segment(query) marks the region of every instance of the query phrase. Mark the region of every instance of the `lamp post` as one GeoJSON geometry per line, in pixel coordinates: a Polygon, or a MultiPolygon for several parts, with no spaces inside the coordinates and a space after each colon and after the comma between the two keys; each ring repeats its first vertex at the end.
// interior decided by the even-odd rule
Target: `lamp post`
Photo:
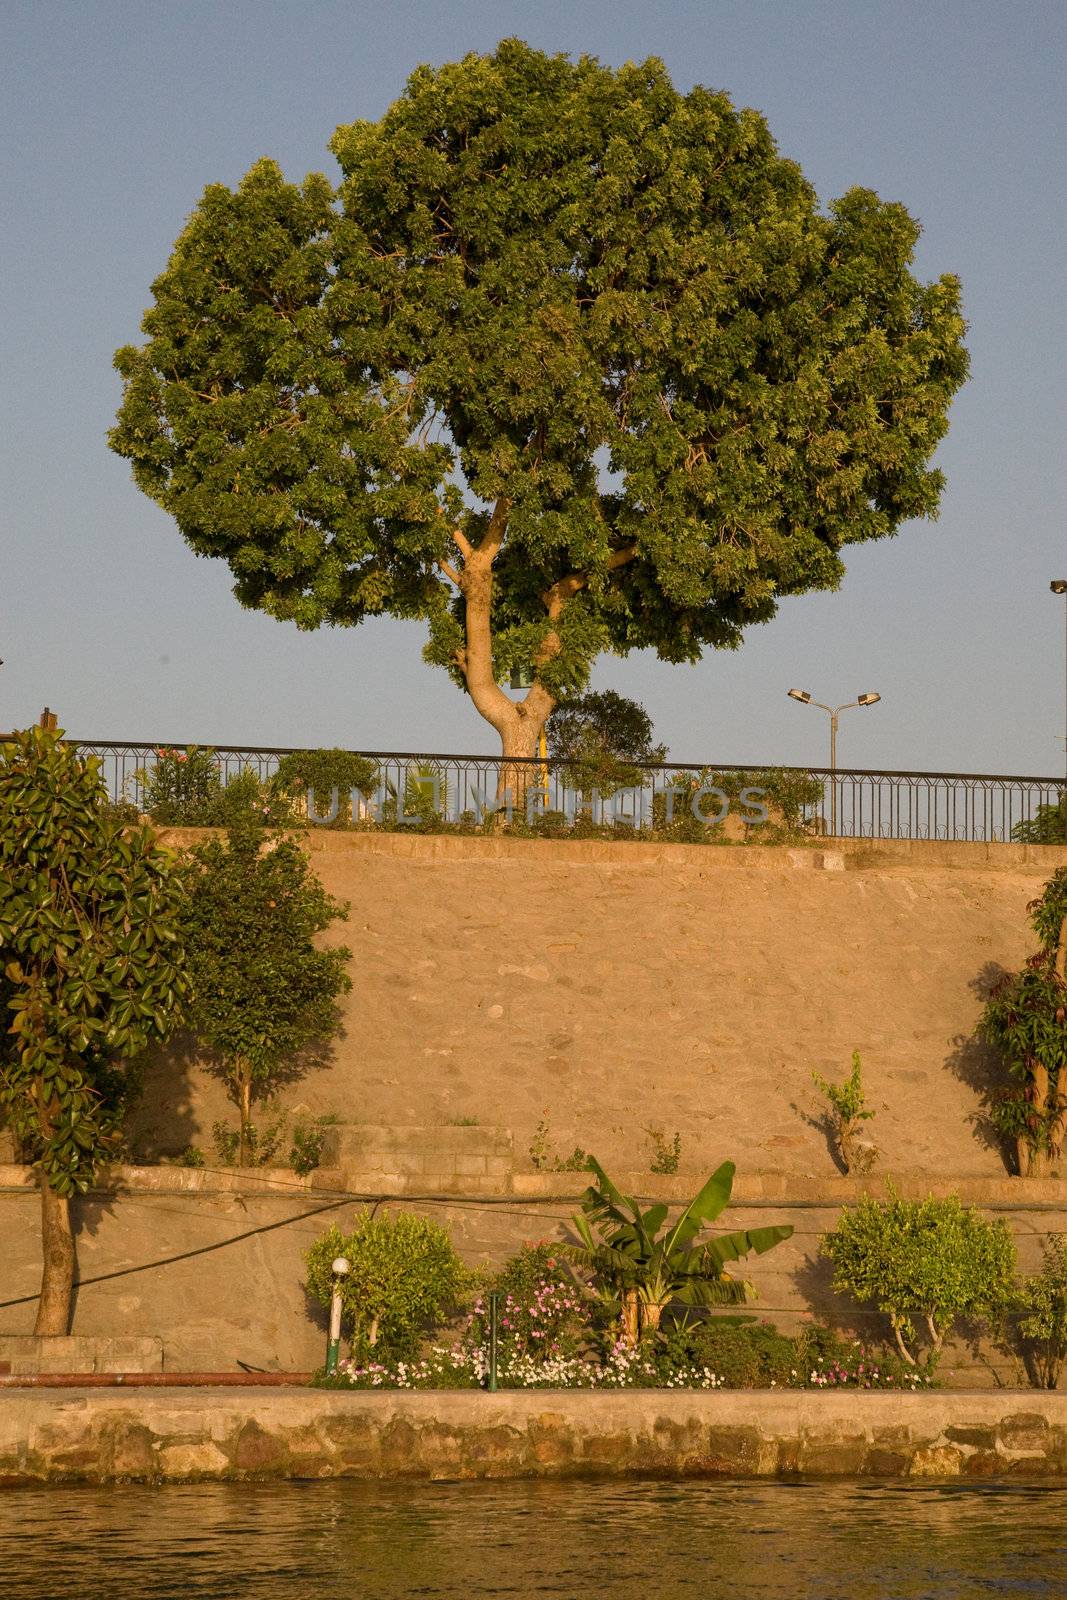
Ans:
{"type": "MultiPolygon", "coordinates": [[[[1052,593],[1065,596],[1065,672],[1067,672],[1067,578],[1050,581],[1050,589],[1052,593]]],[[[1065,687],[1065,782],[1067,782],[1067,687],[1065,687]]]]}
{"type": "Polygon", "coordinates": [[[341,1335],[342,1299],[342,1282],[350,1269],[349,1261],[343,1257],[338,1257],[332,1261],[333,1285],[330,1308],[328,1343],[325,1370],[327,1375],[332,1376],[337,1372],[341,1335]]]}
{"type": "Polygon", "coordinates": [[[836,836],[837,829],[836,752],[837,734],[840,714],[847,709],[870,706],[880,701],[881,697],[879,693],[871,692],[859,695],[855,701],[832,707],[813,700],[810,692],[793,689],[787,692],[789,697],[803,704],[809,704],[828,713],[831,719],[830,730],[831,819],[830,836],[836,836]]]}

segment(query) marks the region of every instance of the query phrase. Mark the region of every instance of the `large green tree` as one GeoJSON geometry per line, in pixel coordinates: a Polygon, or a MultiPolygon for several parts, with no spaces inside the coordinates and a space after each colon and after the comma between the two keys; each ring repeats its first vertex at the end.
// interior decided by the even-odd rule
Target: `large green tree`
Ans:
{"type": "Polygon", "coordinates": [[[290,185],[273,162],[259,161],[235,190],[212,183],[179,238],[143,323],[146,343],[116,353],[125,393],[111,442],[197,553],[227,560],[240,602],[309,629],[385,613],[429,622],[428,659],[449,670],[500,735],[505,756],[529,756],[556,701],[581,689],[597,653],[652,646],[667,661],[695,661],[706,647],[736,647],[747,624],[770,620],[781,597],[840,583],[843,545],[890,535],[907,519],[935,515],[943,480],[928,464],[967,366],[957,279],[920,283],[909,270],[919,229],[903,206],[856,187],[824,211],[796,163],[780,155],[761,115],[701,86],[681,95],[657,59],[612,70],[595,59],[545,55],[509,39],[493,54],[417,71],[382,120],[339,127],[330,145],[343,174],[337,189],[321,174],[290,185]],[[517,703],[498,686],[514,666],[533,667],[533,684],[517,703]]]}
{"type": "Polygon", "coordinates": [[[188,993],[179,928],[184,900],[180,874],[149,828],[124,826],[111,808],[96,757],[84,759],[53,730],[31,729],[0,746],[0,1001],[7,1015],[0,1034],[0,1109],[38,1168],[42,1206],[43,1276],[35,1332],[52,1336],[68,1332],[75,1260],[69,1198],[89,1188],[100,1167],[121,1150],[131,1067],[149,1043],[165,1038],[181,1017],[188,993]]]}

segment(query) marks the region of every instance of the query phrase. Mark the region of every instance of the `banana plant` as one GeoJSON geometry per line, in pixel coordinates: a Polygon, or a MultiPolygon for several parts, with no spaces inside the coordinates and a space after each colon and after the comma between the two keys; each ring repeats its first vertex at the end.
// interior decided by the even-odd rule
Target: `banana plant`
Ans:
{"type": "Polygon", "coordinates": [[[672,1302],[703,1307],[741,1304],[752,1296],[751,1285],[726,1273],[725,1266],[752,1253],[763,1254],[792,1235],[792,1225],[775,1225],[701,1239],[705,1225],[715,1220],[728,1204],[736,1167],[727,1161],[716,1170],[671,1226],[665,1228],[670,1208],[659,1203],[643,1211],[636,1200],[623,1194],[592,1156],[587,1164],[597,1180],[587,1189],[571,1224],[579,1242],[567,1247],[568,1258],[591,1273],[600,1298],[619,1309],[623,1340],[632,1345],[658,1328],[664,1308],[672,1302]]]}

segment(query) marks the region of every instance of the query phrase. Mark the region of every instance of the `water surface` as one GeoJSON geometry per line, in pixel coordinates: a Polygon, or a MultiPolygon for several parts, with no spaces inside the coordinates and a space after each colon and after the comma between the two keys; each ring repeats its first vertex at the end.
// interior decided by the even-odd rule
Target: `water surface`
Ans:
{"type": "Polygon", "coordinates": [[[994,1597],[1067,1597],[1067,1490],[1032,1487],[683,1483],[544,1483],[372,1485],[333,1481],[261,1485],[16,1489],[0,1493],[0,1592],[6,1600],[229,1600],[400,1600],[411,1595],[439,1600],[535,1600],[672,1600],[676,1597],[733,1600],[984,1600],[994,1597]]]}

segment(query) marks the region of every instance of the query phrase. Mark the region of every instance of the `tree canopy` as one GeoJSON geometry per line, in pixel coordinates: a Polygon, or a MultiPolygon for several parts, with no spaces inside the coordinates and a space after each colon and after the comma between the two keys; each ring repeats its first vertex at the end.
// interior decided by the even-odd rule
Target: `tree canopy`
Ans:
{"type": "Polygon", "coordinates": [[[739,643],[746,625],[771,619],[781,598],[840,583],[844,545],[891,535],[907,518],[935,516],[943,478],[929,463],[967,366],[957,279],[921,283],[910,271],[919,228],[903,206],[856,187],[824,210],[797,164],[779,153],[762,116],[703,86],[680,94],[657,59],[612,69],[589,57],[550,56],[508,39],[493,54],[417,71],[384,117],[339,127],[330,144],[342,172],[339,188],[319,173],[289,184],[273,161],[260,160],[235,189],[211,183],[179,238],[142,324],[146,342],[116,353],[125,391],[111,442],[196,552],[228,561],[240,602],[309,629],[385,614],[428,622],[427,658],[450,671],[501,736],[505,753],[528,754],[555,703],[582,690],[597,653],[648,647],[675,663],[739,643]],[[532,687],[518,704],[498,687],[513,667],[534,667],[532,687]]]}

